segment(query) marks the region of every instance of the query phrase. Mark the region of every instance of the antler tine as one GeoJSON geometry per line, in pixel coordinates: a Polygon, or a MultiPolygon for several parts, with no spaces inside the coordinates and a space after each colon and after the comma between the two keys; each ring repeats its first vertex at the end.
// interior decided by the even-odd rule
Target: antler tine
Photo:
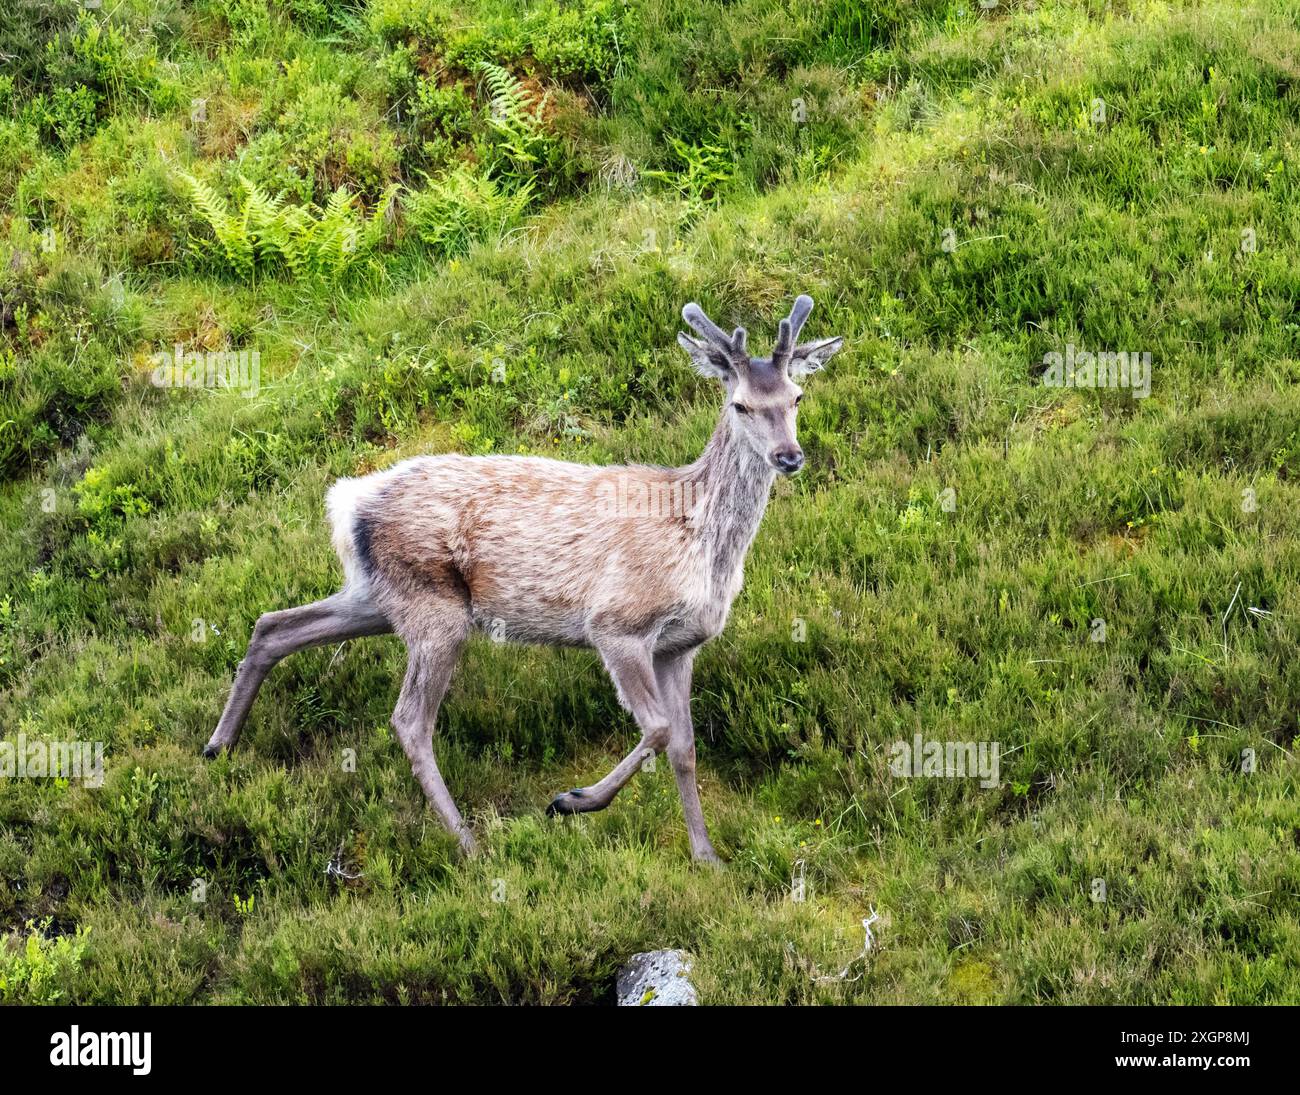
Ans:
{"type": "Polygon", "coordinates": [[[773,347],[772,358],[772,364],[779,369],[787,366],[792,356],[794,345],[789,318],[784,318],[779,321],[778,334],[773,347]]]}
{"type": "Polygon", "coordinates": [[[708,317],[697,303],[691,302],[682,309],[682,317],[685,323],[708,341],[720,348],[730,351],[734,348],[732,339],[708,317]]]}
{"type": "Polygon", "coordinates": [[[791,338],[792,342],[796,341],[814,305],[813,299],[806,294],[801,294],[796,298],[789,317],[791,329],[791,338]]]}
{"type": "Polygon", "coordinates": [[[778,369],[787,367],[792,357],[798,335],[813,307],[813,299],[804,293],[796,298],[789,318],[783,318],[779,324],[778,335],[773,349],[772,362],[778,369]]]}
{"type": "Polygon", "coordinates": [[[747,357],[747,331],[742,327],[737,326],[734,331],[731,337],[731,347],[734,353],[747,357]]]}

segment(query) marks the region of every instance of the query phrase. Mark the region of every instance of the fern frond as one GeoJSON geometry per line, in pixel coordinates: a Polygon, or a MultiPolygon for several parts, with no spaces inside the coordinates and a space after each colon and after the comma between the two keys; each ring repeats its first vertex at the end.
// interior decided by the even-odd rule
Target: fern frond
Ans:
{"type": "Polygon", "coordinates": [[[190,175],[180,172],[199,215],[212,230],[214,241],[194,239],[196,249],[215,253],[229,270],[242,279],[251,279],[259,270],[284,271],[294,280],[321,280],[332,284],[342,278],[362,254],[379,246],[384,237],[385,219],[400,186],[390,185],[368,217],[359,207],[355,196],[342,186],[332,194],[323,209],[313,204],[289,205],[283,195],[272,197],[241,174],[238,179],[244,201],[236,214],[213,188],[190,175]]]}
{"type": "Polygon", "coordinates": [[[341,186],[331,195],[319,220],[312,247],[315,274],[329,281],[335,281],[356,255],[361,228],[355,206],[355,196],[341,186]]]}
{"type": "Polygon", "coordinates": [[[312,275],[312,243],[319,223],[310,206],[294,206],[283,210],[280,215],[280,254],[282,260],[294,281],[312,275]]]}
{"type": "Polygon", "coordinates": [[[356,42],[367,44],[372,41],[374,36],[367,21],[364,5],[357,7],[346,7],[333,10],[330,15],[339,33],[326,39],[327,42],[343,44],[350,38],[356,42]]]}
{"type": "Polygon", "coordinates": [[[245,192],[245,203],[243,213],[243,225],[253,247],[258,261],[264,264],[273,264],[278,256],[282,258],[287,241],[279,215],[284,202],[283,196],[272,198],[241,174],[239,181],[245,192]]]}
{"type": "Polygon", "coordinates": [[[383,239],[386,231],[386,221],[392,205],[401,188],[400,184],[393,183],[381,195],[366,221],[363,229],[361,243],[365,250],[369,251],[379,246],[383,239]]]}
{"type": "Polygon", "coordinates": [[[240,275],[245,276],[251,273],[254,261],[254,251],[252,243],[241,220],[231,215],[224,201],[210,185],[181,170],[178,175],[189,190],[194,206],[213,232],[215,241],[228,265],[240,275]]]}
{"type": "Polygon", "coordinates": [[[530,147],[539,134],[539,111],[530,109],[528,92],[522,82],[501,66],[481,60],[476,67],[490,91],[488,123],[502,141],[510,158],[518,165],[534,163],[538,159],[530,147]]]}

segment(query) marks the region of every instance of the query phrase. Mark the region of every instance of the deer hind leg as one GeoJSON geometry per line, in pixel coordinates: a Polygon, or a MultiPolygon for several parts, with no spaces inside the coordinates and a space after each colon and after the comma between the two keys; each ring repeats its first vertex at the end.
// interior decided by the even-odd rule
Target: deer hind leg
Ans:
{"type": "Polygon", "coordinates": [[[604,809],[647,759],[668,747],[671,729],[668,712],[661,699],[649,647],[640,640],[623,638],[597,641],[596,646],[604,661],[621,700],[634,716],[642,735],[638,745],[597,784],[557,794],[547,808],[548,815],[565,815],[604,809]]]}
{"type": "Polygon", "coordinates": [[[426,798],[448,831],[456,837],[465,853],[472,853],[476,846],[473,836],[458,810],[440,773],[433,750],[433,735],[437,714],[471,623],[468,606],[456,598],[449,597],[420,603],[417,626],[409,627],[399,623],[398,629],[408,648],[408,665],[401,691],[391,722],[426,798]]]}
{"type": "Polygon", "coordinates": [[[671,721],[671,731],[667,751],[677,784],[681,800],[693,859],[701,862],[718,864],[722,863],[708,836],[696,780],[695,736],[690,713],[690,692],[694,650],[682,653],[656,656],[654,664],[657,682],[671,721]]]}
{"type": "Polygon", "coordinates": [[[315,645],[390,632],[392,628],[385,616],[367,598],[345,591],[319,601],[291,609],[266,613],[259,617],[245,657],[239,667],[223,713],[213,734],[203,751],[203,755],[210,758],[235,745],[260,687],[272,667],[288,655],[315,645]]]}

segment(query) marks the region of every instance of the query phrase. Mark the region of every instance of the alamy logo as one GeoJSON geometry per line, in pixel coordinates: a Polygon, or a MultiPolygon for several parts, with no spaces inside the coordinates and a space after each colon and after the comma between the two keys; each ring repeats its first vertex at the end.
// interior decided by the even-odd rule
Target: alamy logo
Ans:
{"type": "Polygon", "coordinates": [[[988,789],[999,786],[1000,766],[1000,744],[996,742],[972,742],[925,740],[917,733],[911,742],[897,741],[891,747],[890,771],[895,777],[932,777],[965,778],[979,777],[981,787],[988,789]]]}
{"type": "Polygon", "coordinates": [[[260,351],[235,351],[185,352],[182,344],[177,343],[171,352],[158,350],[150,359],[154,366],[150,377],[154,386],[164,388],[212,389],[225,388],[238,391],[246,398],[255,397],[260,389],[260,351]]]}
{"type": "Polygon", "coordinates": [[[1048,387],[1129,389],[1134,398],[1147,398],[1151,391],[1151,353],[1077,350],[1070,342],[1064,355],[1053,351],[1042,356],[1047,369],[1042,375],[1042,383],[1048,387]]]}
{"type": "Polygon", "coordinates": [[[47,778],[80,779],[85,787],[97,788],[103,785],[104,777],[103,743],[78,741],[56,742],[28,739],[25,733],[19,733],[15,741],[0,741],[0,778],[47,778]]]}
{"type": "Polygon", "coordinates": [[[653,482],[623,475],[614,481],[602,481],[596,490],[598,511],[605,515],[627,518],[681,518],[689,524],[694,522],[703,498],[702,486],[694,480],[669,480],[653,482]]]}
{"type": "Polygon", "coordinates": [[[133,1075],[142,1076],[149,1075],[151,1071],[151,1033],[119,1032],[114,1033],[83,1031],[76,1024],[67,1032],[56,1032],[51,1037],[50,1064],[56,1067],[87,1066],[110,1067],[131,1067],[133,1075]]]}

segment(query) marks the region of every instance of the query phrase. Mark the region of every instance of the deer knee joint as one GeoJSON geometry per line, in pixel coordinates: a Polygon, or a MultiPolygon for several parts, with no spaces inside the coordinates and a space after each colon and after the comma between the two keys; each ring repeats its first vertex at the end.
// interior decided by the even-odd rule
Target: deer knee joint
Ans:
{"type": "Polygon", "coordinates": [[[257,653],[261,653],[263,648],[269,643],[272,638],[275,628],[274,614],[268,612],[260,615],[254,625],[248,648],[246,658],[251,658],[257,653]]]}
{"type": "Polygon", "coordinates": [[[665,750],[669,745],[671,733],[670,726],[666,723],[649,727],[644,733],[643,742],[645,747],[653,750],[657,753],[665,750]]]}

